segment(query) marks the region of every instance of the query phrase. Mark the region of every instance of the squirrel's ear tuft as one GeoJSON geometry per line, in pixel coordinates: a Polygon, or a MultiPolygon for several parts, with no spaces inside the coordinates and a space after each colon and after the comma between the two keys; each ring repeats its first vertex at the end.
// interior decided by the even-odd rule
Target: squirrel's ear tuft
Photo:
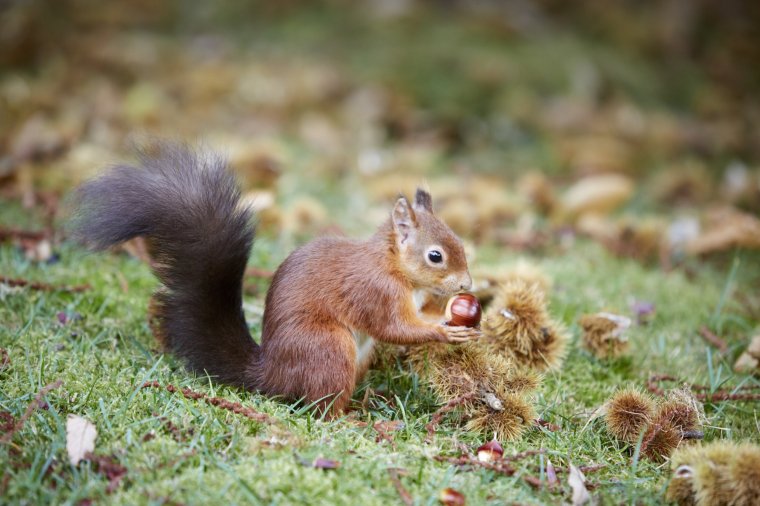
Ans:
{"type": "Polygon", "coordinates": [[[413,210],[408,201],[405,197],[400,197],[397,201],[392,212],[392,220],[394,229],[397,235],[397,238],[400,245],[406,244],[410,237],[414,232],[417,226],[416,217],[413,210]]]}
{"type": "Polygon", "coordinates": [[[431,213],[433,212],[432,202],[432,198],[430,194],[426,191],[420,188],[419,187],[416,191],[414,202],[414,208],[420,210],[424,210],[431,213]]]}

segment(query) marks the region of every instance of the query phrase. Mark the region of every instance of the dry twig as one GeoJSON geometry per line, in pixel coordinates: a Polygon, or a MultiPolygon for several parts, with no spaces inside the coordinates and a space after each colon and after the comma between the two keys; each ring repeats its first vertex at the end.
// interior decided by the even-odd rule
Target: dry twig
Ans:
{"type": "Polygon", "coordinates": [[[0,284],[5,284],[12,287],[26,287],[34,290],[47,291],[61,291],[75,293],[83,292],[92,289],[89,284],[70,286],[58,286],[45,283],[16,278],[16,279],[4,276],[0,276],[0,284]]]}
{"type": "Polygon", "coordinates": [[[267,279],[274,277],[274,272],[270,270],[263,269],[255,267],[248,267],[245,271],[245,276],[248,277],[267,279]]]}
{"type": "Polygon", "coordinates": [[[10,365],[10,359],[9,354],[7,350],[3,348],[0,348],[0,371],[6,368],[6,367],[10,365]]]}
{"type": "Polygon", "coordinates": [[[58,380],[47,385],[40,390],[32,401],[27,407],[24,413],[15,423],[11,429],[0,438],[0,443],[9,443],[12,439],[15,433],[22,429],[25,423],[31,416],[34,410],[44,406],[42,399],[46,394],[62,385],[62,380],[58,380]]]}
{"type": "Polygon", "coordinates": [[[728,349],[728,344],[721,338],[708,329],[706,326],[702,326],[699,330],[699,334],[709,343],[716,347],[721,353],[725,353],[728,349]]]}
{"type": "Polygon", "coordinates": [[[47,234],[41,231],[30,231],[28,230],[0,227],[0,242],[7,240],[16,240],[39,241],[46,238],[47,234]]]}
{"type": "MultiPolygon", "coordinates": [[[[694,396],[697,400],[714,402],[725,401],[755,401],[760,400],[760,392],[746,393],[755,390],[760,390],[760,385],[746,385],[735,388],[733,391],[726,389],[720,389],[713,391],[706,385],[692,384],[688,386],[695,392],[694,396]]],[[[663,374],[651,375],[647,382],[647,388],[650,392],[660,396],[665,395],[664,389],[659,384],[666,381],[671,382],[679,382],[679,380],[672,376],[663,374]]]]}
{"type": "Polygon", "coordinates": [[[406,470],[398,468],[388,468],[387,471],[389,474],[392,483],[396,489],[402,502],[407,506],[414,504],[414,500],[409,491],[405,488],[401,482],[399,477],[406,474],[406,470]]]}
{"type": "Polygon", "coordinates": [[[467,402],[475,397],[476,393],[474,392],[470,392],[450,400],[435,412],[430,422],[426,424],[427,436],[427,442],[431,441],[437,426],[440,422],[445,414],[453,410],[457,407],[467,402]]]}
{"type": "Polygon", "coordinates": [[[231,401],[218,397],[209,396],[203,393],[194,391],[188,388],[184,388],[180,389],[173,385],[169,384],[164,387],[156,381],[151,381],[143,384],[142,388],[149,388],[164,389],[172,393],[178,392],[188,399],[201,400],[211,405],[237,414],[261,423],[274,424],[279,421],[267,414],[259,412],[250,407],[244,407],[241,403],[231,401]]]}
{"type": "Polygon", "coordinates": [[[492,462],[484,462],[470,456],[464,455],[457,457],[439,455],[434,457],[435,460],[441,462],[446,462],[453,465],[461,467],[468,466],[485,468],[506,476],[511,476],[515,474],[516,470],[509,464],[510,460],[502,459],[492,462]]]}

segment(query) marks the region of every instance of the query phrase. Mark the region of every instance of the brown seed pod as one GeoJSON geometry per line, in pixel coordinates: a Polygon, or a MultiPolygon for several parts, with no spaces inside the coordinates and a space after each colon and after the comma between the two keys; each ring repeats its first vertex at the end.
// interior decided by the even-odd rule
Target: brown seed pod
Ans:
{"type": "Polygon", "coordinates": [[[684,439],[689,439],[699,435],[702,422],[704,419],[704,409],[701,402],[697,400],[694,395],[688,387],[683,387],[670,390],[666,393],[665,400],[659,404],[653,423],[664,426],[669,425],[679,431],[684,439]]]}
{"type": "MultiPolygon", "coordinates": [[[[469,393],[477,389],[476,378],[480,379],[481,383],[488,382],[490,378],[484,378],[489,372],[487,364],[488,360],[484,351],[473,343],[469,343],[458,346],[434,345],[410,347],[409,358],[413,367],[423,380],[428,383],[443,402],[469,393]]],[[[508,371],[508,363],[495,365],[498,370],[508,371]]]]}
{"type": "Polygon", "coordinates": [[[450,488],[442,489],[439,495],[439,501],[442,505],[447,506],[465,506],[466,502],[465,496],[461,493],[454,489],[450,488]]]}
{"type": "Polygon", "coordinates": [[[608,431],[616,438],[634,445],[645,426],[651,422],[655,412],[655,404],[650,396],[635,389],[626,389],[617,392],[608,400],[605,419],[608,431]]]}
{"type": "Polygon", "coordinates": [[[503,284],[491,304],[484,327],[491,334],[506,339],[511,339],[520,350],[526,353],[530,350],[532,338],[540,334],[542,326],[548,319],[544,292],[535,284],[520,280],[516,280],[503,284]]]}
{"type": "Polygon", "coordinates": [[[486,462],[493,462],[502,458],[504,453],[502,445],[495,439],[493,439],[480,446],[477,450],[477,457],[479,461],[486,462]]]}
{"type": "Polygon", "coordinates": [[[530,369],[526,369],[511,367],[510,371],[508,375],[499,375],[493,383],[495,390],[517,393],[527,394],[538,388],[541,382],[541,378],[540,374],[530,369]]]}
{"type": "Polygon", "coordinates": [[[508,392],[524,393],[534,390],[540,382],[540,376],[530,371],[518,370],[504,357],[490,353],[476,342],[457,346],[441,345],[433,345],[421,347],[410,347],[408,356],[415,371],[423,377],[442,398],[449,399],[461,396],[474,390],[493,392],[499,388],[508,392]]]}

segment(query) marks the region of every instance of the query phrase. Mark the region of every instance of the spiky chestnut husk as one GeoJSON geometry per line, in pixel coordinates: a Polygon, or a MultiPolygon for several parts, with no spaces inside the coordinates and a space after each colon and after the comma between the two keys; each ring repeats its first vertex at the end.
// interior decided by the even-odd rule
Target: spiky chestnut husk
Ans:
{"type": "Polygon", "coordinates": [[[760,499],[760,446],[748,443],[725,442],[721,441],[702,446],[680,447],[671,457],[671,468],[675,471],[665,498],[682,505],[695,504],[699,506],[726,504],[745,506],[757,504],[760,499]]]}
{"type": "Polygon", "coordinates": [[[535,416],[532,406],[524,399],[524,395],[538,386],[540,378],[536,373],[515,368],[508,359],[491,353],[473,343],[456,346],[439,345],[411,348],[409,357],[414,369],[444,403],[470,393],[476,393],[473,397],[463,402],[460,407],[460,412],[465,419],[469,419],[468,428],[490,434],[495,432],[505,439],[514,439],[528,426],[535,416]],[[490,394],[502,404],[502,410],[497,410],[485,400],[485,394],[490,394]]]}
{"type": "Polygon", "coordinates": [[[414,369],[425,381],[429,383],[438,396],[447,401],[474,391],[495,392],[499,390],[516,393],[521,393],[534,390],[540,382],[540,378],[537,374],[515,368],[509,360],[501,356],[492,354],[474,342],[456,346],[441,344],[410,348],[408,357],[414,369]]]}
{"type": "MultiPolygon", "coordinates": [[[[516,368],[512,367],[508,375],[498,375],[492,382],[496,391],[502,391],[520,394],[527,394],[532,392],[537,389],[541,382],[542,376],[533,370],[516,368]]],[[[506,360],[502,358],[498,360],[506,360]]]]}
{"type": "Polygon", "coordinates": [[[600,359],[616,358],[626,354],[629,348],[629,342],[624,333],[631,323],[628,318],[610,313],[600,312],[602,313],[583,315],[579,322],[582,328],[582,346],[600,359]]]}
{"type": "Polygon", "coordinates": [[[646,430],[642,439],[641,451],[643,455],[655,462],[661,462],[669,457],[682,441],[682,432],[672,425],[667,423],[662,424],[656,423],[652,423],[646,430]]]}
{"type": "Polygon", "coordinates": [[[541,330],[542,334],[538,339],[534,341],[533,346],[529,354],[522,355],[514,350],[510,355],[515,362],[539,371],[558,370],[564,361],[567,353],[567,344],[570,340],[569,335],[565,327],[560,324],[552,322],[548,322],[541,330]]]}
{"type": "Polygon", "coordinates": [[[548,314],[546,308],[545,293],[535,284],[519,279],[505,283],[501,286],[489,309],[487,320],[484,324],[484,331],[488,331],[491,335],[511,338],[519,350],[526,353],[530,350],[533,336],[539,335],[544,324],[548,319],[548,314]]]}
{"type": "Polygon", "coordinates": [[[666,493],[666,499],[682,506],[689,506],[697,504],[697,488],[695,463],[704,459],[705,447],[697,446],[682,446],[673,453],[670,460],[670,464],[673,474],[666,493]]]}
{"type": "Polygon", "coordinates": [[[651,422],[655,412],[655,403],[650,396],[635,389],[626,389],[616,392],[607,402],[605,420],[608,430],[615,438],[632,444],[636,443],[644,427],[651,422]]]}
{"type": "Polygon", "coordinates": [[[552,286],[552,280],[546,275],[535,265],[523,260],[519,260],[516,265],[506,270],[495,270],[492,268],[473,271],[473,294],[477,296],[483,306],[488,306],[494,299],[501,290],[504,285],[516,281],[521,281],[533,285],[543,293],[548,294],[552,286]]]}
{"type": "Polygon", "coordinates": [[[746,443],[739,446],[732,460],[729,465],[729,473],[731,482],[731,486],[734,491],[733,498],[734,504],[741,506],[756,505],[760,504],[760,447],[746,443]]]}
{"type": "Polygon", "coordinates": [[[482,324],[484,336],[483,341],[487,349],[511,358],[516,364],[541,371],[559,368],[565,355],[568,336],[562,327],[552,322],[546,309],[545,294],[538,284],[516,279],[501,286],[492,303],[482,324]]]}
{"type": "Polygon", "coordinates": [[[675,399],[670,399],[661,403],[654,418],[654,423],[661,425],[670,425],[682,432],[687,431],[692,431],[698,429],[700,425],[700,418],[698,409],[694,404],[675,399]]]}
{"type": "Polygon", "coordinates": [[[434,344],[410,348],[408,357],[413,368],[425,382],[429,384],[438,397],[444,402],[472,392],[477,390],[476,379],[487,373],[487,366],[483,365],[484,359],[482,350],[473,343],[469,343],[457,346],[441,344],[434,344]]]}
{"type": "Polygon", "coordinates": [[[496,434],[497,438],[505,440],[513,440],[520,436],[531,424],[536,417],[536,413],[532,406],[521,395],[503,392],[497,392],[497,397],[503,402],[503,410],[495,411],[481,403],[475,406],[468,414],[470,418],[465,427],[470,430],[475,430],[487,434],[496,434]]]}
{"type": "Polygon", "coordinates": [[[667,488],[665,498],[669,502],[674,502],[681,506],[696,506],[695,496],[695,492],[693,488],[693,469],[689,466],[683,465],[675,470],[667,488]]]}
{"type": "Polygon", "coordinates": [[[692,463],[696,474],[694,478],[696,494],[695,498],[698,505],[729,504],[731,496],[728,466],[732,458],[732,454],[735,449],[733,444],[723,447],[709,448],[703,458],[692,463]]]}

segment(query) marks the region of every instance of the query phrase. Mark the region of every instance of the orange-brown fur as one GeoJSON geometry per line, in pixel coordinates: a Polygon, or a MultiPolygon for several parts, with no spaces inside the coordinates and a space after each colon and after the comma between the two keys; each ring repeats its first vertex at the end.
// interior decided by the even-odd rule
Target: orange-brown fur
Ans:
{"type": "MultiPolygon", "coordinates": [[[[412,345],[436,341],[447,342],[450,338],[445,327],[421,320],[413,301],[413,289],[424,289],[439,293],[452,293],[470,284],[466,261],[459,239],[427,209],[417,202],[413,208],[401,198],[394,211],[408,213],[409,238],[406,247],[399,244],[400,231],[394,219],[388,221],[367,241],[361,242],[335,237],[320,238],[295,251],[284,261],[275,274],[266,301],[260,355],[247,371],[261,392],[292,398],[302,398],[323,407],[332,406],[332,411],[338,413],[345,409],[362,371],[357,371],[353,332],[362,332],[379,341],[400,345],[412,345]],[[430,244],[439,244],[446,251],[447,263],[445,269],[432,270],[426,267],[423,249],[430,244]],[[456,274],[455,284],[447,283],[444,277],[456,274]]],[[[477,337],[478,332],[473,330],[468,334],[477,337]]]]}
{"type": "Polygon", "coordinates": [[[398,199],[389,219],[369,240],[362,242],[336,237],[323,237],[295,250],[276,271],[266,299],[261,346],[252,341],[242,310],[242,280],[254,236],[250,222],[253,211],[244,205],[238,187],[223,158],[211,152],[197,152],[183,145],[160,143],[139,152],[139,165],[119,165],[81,187],[77,194],[79,210],[74,235],[95,249],[104,249],[139,236],[149,240],[153,271],[162,283],[150,304],[151,326],[162,345],[184,360],[190,369],[251,390],[316,404],[318,410],[334,415],[344,411],[356,384],[371,360],[371,347],[363,347],[357,357],[356,335],[362,334],[387,344],[410,345],[433,342],[460,343],[480,337],[479,329],[445,326],[440,322],[422,320],[412,294],[422,291],[445,297],[472,285],[461,240],[433,214],[431,196],[419,189],[412,204],[404,197],[398,199]]]}

